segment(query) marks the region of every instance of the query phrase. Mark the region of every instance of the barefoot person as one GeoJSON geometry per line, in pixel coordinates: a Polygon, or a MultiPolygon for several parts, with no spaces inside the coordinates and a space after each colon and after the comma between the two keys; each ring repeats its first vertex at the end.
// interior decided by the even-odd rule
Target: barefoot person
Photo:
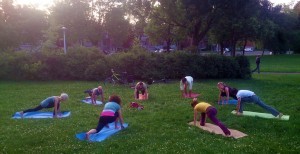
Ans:
{"type": "Polygon", "coordinates": [[[284,115],[278,111],[274,108],[266,104],[261,100],[260,99],[255,93],[249,90],[237,90],[235,91],[236,95],[237,99],[238,99],[238,103],[236,109],[236,113],[237,115],[241,115],[243,113],[243,109],[246,102],[250,103],[253,102],[264,109],[269,112],[274,116],[280,118],[284,115]]]}
{"type": "Polygon", "coordinates": [[[182,95],[182,97],[184,97],[188,95],[190,98],[192,93],[193,78],[191,76],[187,76],[183,78],[180,80],[180,88],[182,95]],[[187,93],[187,88],[189,91],[189,93],[187,93]]]}
{"type": "Polygon", "coordinates": [[[25,110],[20,112],[22,118],[24,114],[28,112],[32,112],[42,110],[44,108],[54,108],[53,113],[53,117],[56,118],[57,118],[60,113],[60,103],[67,100],[68,99],[68,95],[65,93],[63,93],[59,96],[53,96],[49,97],[42,101],[39,105],[34,108],[25,110]]]}
{"type": "Polygon", "coordinates": [[[206,114],[211,121],[221,128],[225,135],[227,136],[231,135],[231,133],[224,124],[221,123],[216,117],[217,113],[217,109],[208,103],[204,102],[202,102],[198,103],[197,98],[194,98],[191,104],[194,110],[194,124],[196,127],[197,116],[199,112],[200,114],[200,118],[199,122],[201,126],[204,126],[205,124],[206,118],[206,114]]]}
{"type": "Polygon", "coordinates": [[[228,86],[224,83],[223,82],[219,82],[218,81],[217,86],[220,92],[219,94],[218,103],[224,104],[224,97],[226,97],[225,105],[226,104],[228,104],[229,98],[230,97],[235,98],[233,99],[237,100],[236,96],[237,95],[233,92],[237,90],[234,88],[232,88],[228,86]]]}
{"type": "Polygon", "coordinates": [[[91,103],[95,105],[96,105],[97,97],[98,96],[100,95],[101,97],[101,101],[104,102],[104,96],[102,86],[98,86],[98,88],[96,88],[84,91],[84,93],[88,93],[89,97],[86,97],[91,99],[91,103]]]}
{"type": "Polygon", "coordinates": [[[142,96],[143,94],[144,99],[148,99],[148,92],[147,85],[143,82],[138,82],[135,87],[134,93],[135,99],[139,99],[139,95],[141,91],[142,96]]]}
{"type": "Polygon", "coordinates": [[[109,102],[106,103],[102,112],[99,119],[97,127],[88,131],[85,138],[88,140],[89,140],[90,135],[93,134],[100,132],[103,128],[104,126],[108,126],[109,123],[115,122],[115,129],[118,129],[117,123],[118,119],[119,119],[121,126],[121,128],[124,128],[123,123],[123,118],[121,110],[121,101],[120,97],[116,95],[112,95],[109,99],[109,102]]]}

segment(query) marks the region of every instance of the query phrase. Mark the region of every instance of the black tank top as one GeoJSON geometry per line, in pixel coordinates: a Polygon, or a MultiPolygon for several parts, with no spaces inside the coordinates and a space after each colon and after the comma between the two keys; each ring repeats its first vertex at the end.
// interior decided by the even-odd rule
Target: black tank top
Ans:
{"type": "Polygon", "coordinates": [[[227,96],[225,90],[226,87],[227,87],[229,92],[229,96],[237,100],[237,98],[234,92],[235,91],[237,91],[237,89],[229,87],[229,86],[224,86],[224,91],[221,92],[221,96],[227,96]]]}

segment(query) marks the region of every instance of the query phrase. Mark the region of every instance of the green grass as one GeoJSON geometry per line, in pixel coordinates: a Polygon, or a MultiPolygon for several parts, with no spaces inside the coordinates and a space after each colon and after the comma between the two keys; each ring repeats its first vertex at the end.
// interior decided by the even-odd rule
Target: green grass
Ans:
{"type": "MultiPolygon", "coordinates": [[[[261,59],[261,64],[260,66],[261,72],[300,72],[300,55],[298,54],[294,54],[296,55],[275,55],[269,56],[271,55],[262,56],[261,59]]],[[[250,65],[251,67],[249,68],[253,69],[256,67],[255,60],[255,56],[249,56],[250,65]]]]}
{"type": "MultiPolygon", "coordinates": [[[[248,89],[254,91],[264,102],[275,107],[280,111],[291,116],[290,120],[286,121],[247,117],[237,117],[230,113],[236,106],[216,106],[218,91],[215,84],[220,80],[199,80],[195,82],[193,89],[202,95],[199,99],[212,103],[218,110],[218,118],[230,128],[239,130],[249,135],[238,140],[208,133],[192,126],[187,125],[193,118],[193,112],[190,106],[190,100],[181,98],[179,94],[179,81],[168,84],[155,84],[150,87],[150,99],[141,103],[146,107],[141,111],[128,108],[129,102],[133,101],[133,90],[127,87],[105,85],[104,88],[106,97],[114,93],[120,95],[123,101],[123,112],[125,122],[129,123],[129,127],[124,130],[100,143],[92,143],[76,140],[75,134],[95,127],[97,123],[99,114],[104,106],[97,107],[79,102],[84,96],[83,91],[89,88],[97,86],[97,82],[70,81],[35,82],[31,81],[16,82],[10,81],[0,81],[0,125],[1,129],[0,138],[0,153],[115,153],[297,153],[300,149],[300,139],[299,135],[300,125],[299,103],[300,97],[300,75],[285,75],[255,74],[251,80],[223,80],[228,84],[241,89],[248,89]],[[64,119],[11,119],[12,113],[35,106],[43,99],[52,95],[59,95],[61,91],[66,92],[71,96],[67,103],[62,104],[62,110],[71,110],[71,116],[64,119]]],[[[254,105],[247,105],[245,110],[264,112],[264,110],[254,105]]]]}

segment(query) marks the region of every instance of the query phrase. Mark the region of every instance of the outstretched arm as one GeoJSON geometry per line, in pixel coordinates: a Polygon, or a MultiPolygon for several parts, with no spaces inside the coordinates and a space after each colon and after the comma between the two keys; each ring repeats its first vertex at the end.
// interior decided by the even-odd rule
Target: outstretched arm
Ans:
{"type": "Polygon", "coordinates": [[[137,90],[135,86],[134,94],[134,98],[137,99],[137,90]]]}
{"type": "Polygon", "coordinates": [[[238,98],[238,102],[236,108],[236,114],[240,114],[239,113],[240,108],[241,98],[238,98]]]}
{"type": "Polygon", "coordinates": [[[229,102],[229,88],[227,87],[225,87],[226,97],[227,95],[226,100],[227,105],[229,102]]]}
{"type": "MultiPolygon", "coordinates": [[[[120,122],[122,130],[124,128],[123,124],[124,120],[123,122],[123,118],[122,114],[121,109],[117,112],[119,113],[119,118],[118,118],[120,122]]],[[[115,122],[115,128],[117,129],[118,128],[117,125],[117,119],[115,122]]]]}
{"type": "Polygon", "coordinates": [[[220,90],[218,100],[218,104],[222,104],[224,103],[220,101],[223,101],[221,94],[222,92],[220,90]]]}
{"type": "Polygon", "coordinates": [[[104,95],[102,91],[101,98],[101,99],[104,104],[104,95]]]}
{"type": "Polygon", "coordinates": [[[92,104],[96,104],[96,99],[97,97],[93,91],[92,93],[92,97],[91,98],[92,104]]]}
{"type": "Polygon", "coordinates": [[[61,110],[57,108],[59,108],[59,100],[56,96],[55,98],[54,105],[53,117],[56,118],[57,118],[58,112],[59,111],[61,110]]]}
{"type": "Polygon", "coordinates": [[[194,110],[194,124],[196,127],[197,116],[197,112],[198,111],[194,110]]]}

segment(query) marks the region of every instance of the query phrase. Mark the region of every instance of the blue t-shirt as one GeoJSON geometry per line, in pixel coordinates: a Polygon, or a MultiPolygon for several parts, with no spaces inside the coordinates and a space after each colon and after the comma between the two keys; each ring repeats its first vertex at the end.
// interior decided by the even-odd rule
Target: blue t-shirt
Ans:
{"type": "Polygon", "coordinates": [[[115,114],[116,111],[117,113],[120,109],[122,107],[118,104],[114,102],[107,102],[104,107],[103,112],[102,110],[101,116],[114,116],[115,114]]]}
{"type": "Polygon", "coordinates": [[[48,107],[49,108],[50,107],[54,107],[55,100],[55,96],[50,96],[52,97],[49,97],[44,100],[40,103],[41,106],[45,108],[48,107]]]}

